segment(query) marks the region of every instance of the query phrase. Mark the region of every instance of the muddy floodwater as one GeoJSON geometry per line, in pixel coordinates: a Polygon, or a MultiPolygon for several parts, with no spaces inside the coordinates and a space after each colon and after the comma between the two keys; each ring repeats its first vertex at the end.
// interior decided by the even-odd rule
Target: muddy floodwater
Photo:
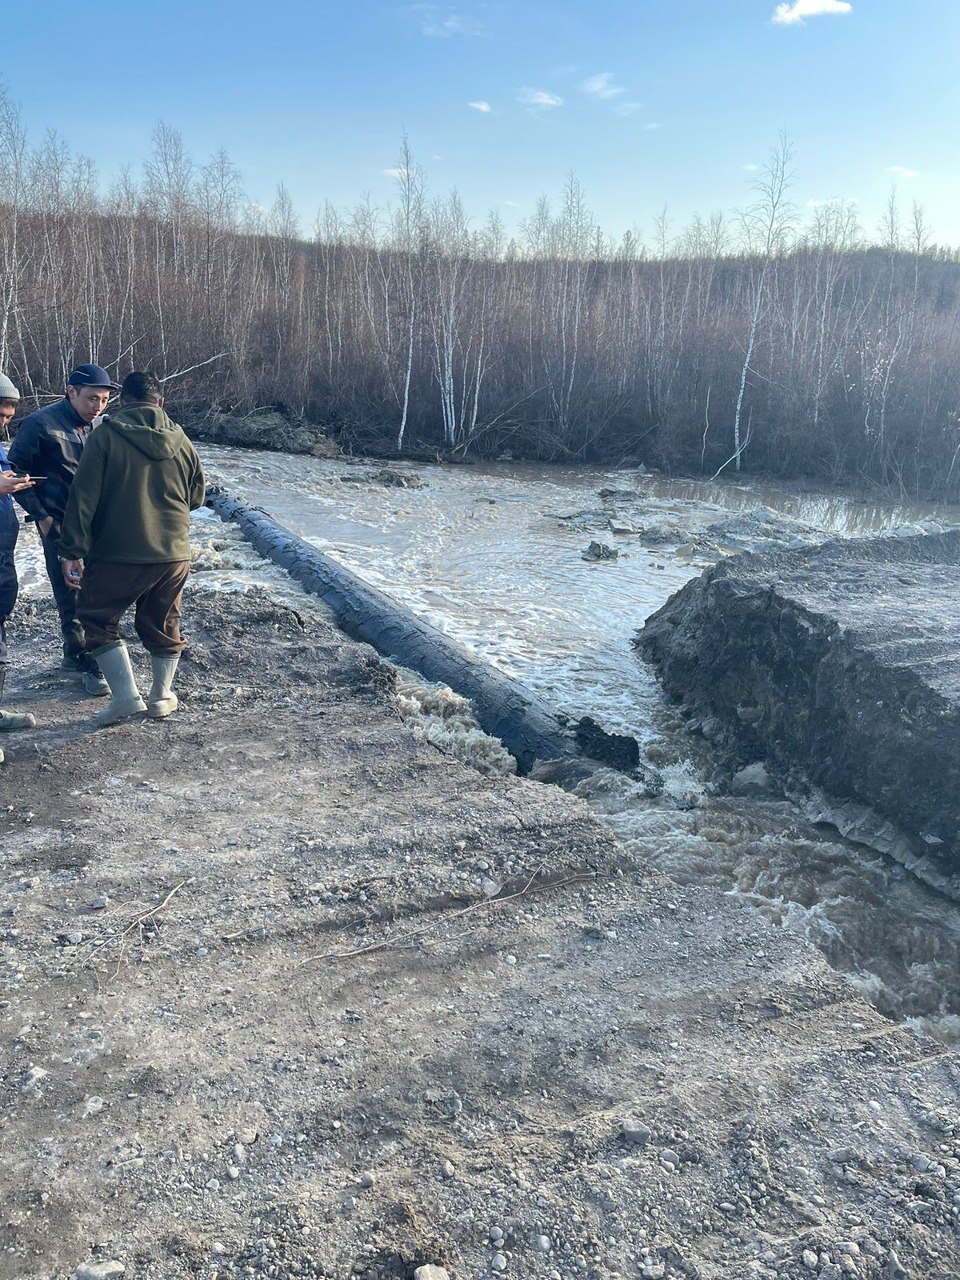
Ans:
{"type": "MultiPolygon", "coordinates": [[[[688,580],[724,554],[814,544],[832,537],[897,536],[960,524],[960,509],[884,505],[740,484],[668,480],[627,471],[504,464],[468,467],[382,466],[208,447],[203,450],[210,477],[293,531],[535,691],[544,702],[569,713],[592,715],[609,729],[633,733],[667,784],[655,800],[625,776],[603,770],[580,787],[581,795],[626,845],[677,880],[745,896],[776,921],[809,937],[885,1014],[923,1026],[946,1040],[960,1040],[960,905],[919,881],[891,857],[842,837],[828,821],[814,821],[786,798],[744,798],[713,789],[711,748],[687,731],[630,642],[645,618],[688,580]],[[583,559],[592,542],[617,553],[615,559],[583,559]]],[[[275,590],[284,575],[260,562],[206,512],[198,519],[198,536],[227,571],[224,586],[264,580],[275,590]]],[[[21,554],[28,589],[42,589],[42,577],[31,545],[21,554]]]]}

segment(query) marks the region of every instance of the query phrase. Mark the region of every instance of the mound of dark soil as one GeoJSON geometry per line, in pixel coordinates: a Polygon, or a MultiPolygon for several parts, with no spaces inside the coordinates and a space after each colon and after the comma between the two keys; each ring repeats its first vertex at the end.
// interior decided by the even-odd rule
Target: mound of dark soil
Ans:
{"type": "Polygon", "coordinates": [[[215,414],[194,418],[183,424],[189,436],[196,441],[236,447],[259,449],[321,457],[340,457],[340,447],[320,430],[319,426],[294,421],[277,412],[265,412],[246,416],[215,414]]]}
{"type": "Polygon", "coordinates": [[[648,619],[636,642],[646,658],[655,663],[666,687],[696,712],[722,717],[750,759],[762,753],[786,767],[796,767],[833,794],[869,805],[920,839],[940,862],[956,872],[960,845],[960,533],[831,544],[813,550],[736,557],[725,560],[686,586],[648,619]]]}

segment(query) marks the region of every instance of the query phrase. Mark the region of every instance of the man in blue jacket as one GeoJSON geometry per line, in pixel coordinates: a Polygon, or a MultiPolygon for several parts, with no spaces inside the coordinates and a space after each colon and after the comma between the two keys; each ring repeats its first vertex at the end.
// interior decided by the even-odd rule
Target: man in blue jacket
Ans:
{"type": "MultiPolygon", "coordinates": [[[[33,481],[16,475],[10,467],[2,443],[0,443],[0,701],[2,701],[4,683],[9,661],[5,627],[17,599],[18,583],[14,561],[14,552],[19,530],[19,523],[11,495],[24,493],[32,487],[33,481]]],[[[5,437],[8,424],[14,417],[20,397],[19,391],[7,376],[0,374],[0,438],[5,437]]],[[[8,713],[0,709],[0,732],[34,727],[34,716],[8,713]]],[[[0,764],[3,760],[3,754],[0,750],[0,764]]]]}
{"type": "Polygon", "coordinates": [[[41,538],[47,572],[59,613],[63,638],[63,668],[78,673],[86,693],[106,697],[110,692],[94,659],[84,652],[84,632],[76,616],[77,594],[65,585],[58,560],[57,543],[71,485],[86,438],[95,419],[106,409],[112,390],[119,390],[104,369],[92,363],[75,367],[68,377],[65,398],[52,405],[36,410],[22,420],[9,451],[10,464],[21,473],[45,477],[36,487],[16,493],[16,499],[32,521],[36,522],[41,538]]]}

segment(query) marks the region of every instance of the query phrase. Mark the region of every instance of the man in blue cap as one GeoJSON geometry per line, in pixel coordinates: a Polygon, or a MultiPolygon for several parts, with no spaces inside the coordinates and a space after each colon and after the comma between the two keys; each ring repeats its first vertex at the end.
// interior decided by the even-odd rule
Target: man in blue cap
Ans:
{"type": "Polygon", "coordinates": [[[8,453],[11,466],[21,473],[44,478],[33,487],[14,494],[15,499],[37,525],[41,538],[47,572],[59,613],[63,638],[63,668],[78,673],[86,693],[106,697],[110,692],[94,659],[84,652],[84,631],[76,616],[77,596],[64,582],[58,558],[57,543],[71,485],[88,434],[95,419],[106,409],[111,392],[119,389],[103,368],[95,364],[80,364],[68,376],[65,398],[52,405],[36,410],[23,419],[8,453]]]}

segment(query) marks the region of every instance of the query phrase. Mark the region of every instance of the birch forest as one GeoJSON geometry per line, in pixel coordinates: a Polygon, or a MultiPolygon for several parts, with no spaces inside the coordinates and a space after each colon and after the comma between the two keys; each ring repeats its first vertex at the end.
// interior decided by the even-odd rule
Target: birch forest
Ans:
{"type": "Polygon", "coordinates": [[[33,141],[14,103],[0,97],[0,365],[32,404],[59,395],[72,364],[95,359],[117,376],[146,367],[165,379],[169,408],[184,419],[212,408],[241,414],[270,407],[317,424],[353,450],[639,463],[688,474],[748,472],[926,497],[955,498],[960,480],[960,253],[932,245],[922,211],[891,198],[882,226],[866,234],[852,205],[839,201],[799,210],[791,202],[791,156],[781,141],[740,210],[674,225],[665,211],[648,229],[613,240],[600,229],[575,178],[568,178],[559,202],[540,201],[510,235],[495,213],[480,225],[470,221],[456,193],[434,197],[404,144],[390,206],[324,207],[309,230],[302,226],[283,185],[266,210],[246,198],[241,176],[224,152],[197,163],[174,131],[158,125],[147,162],[108,184],[56,136],[33,141]]]}

